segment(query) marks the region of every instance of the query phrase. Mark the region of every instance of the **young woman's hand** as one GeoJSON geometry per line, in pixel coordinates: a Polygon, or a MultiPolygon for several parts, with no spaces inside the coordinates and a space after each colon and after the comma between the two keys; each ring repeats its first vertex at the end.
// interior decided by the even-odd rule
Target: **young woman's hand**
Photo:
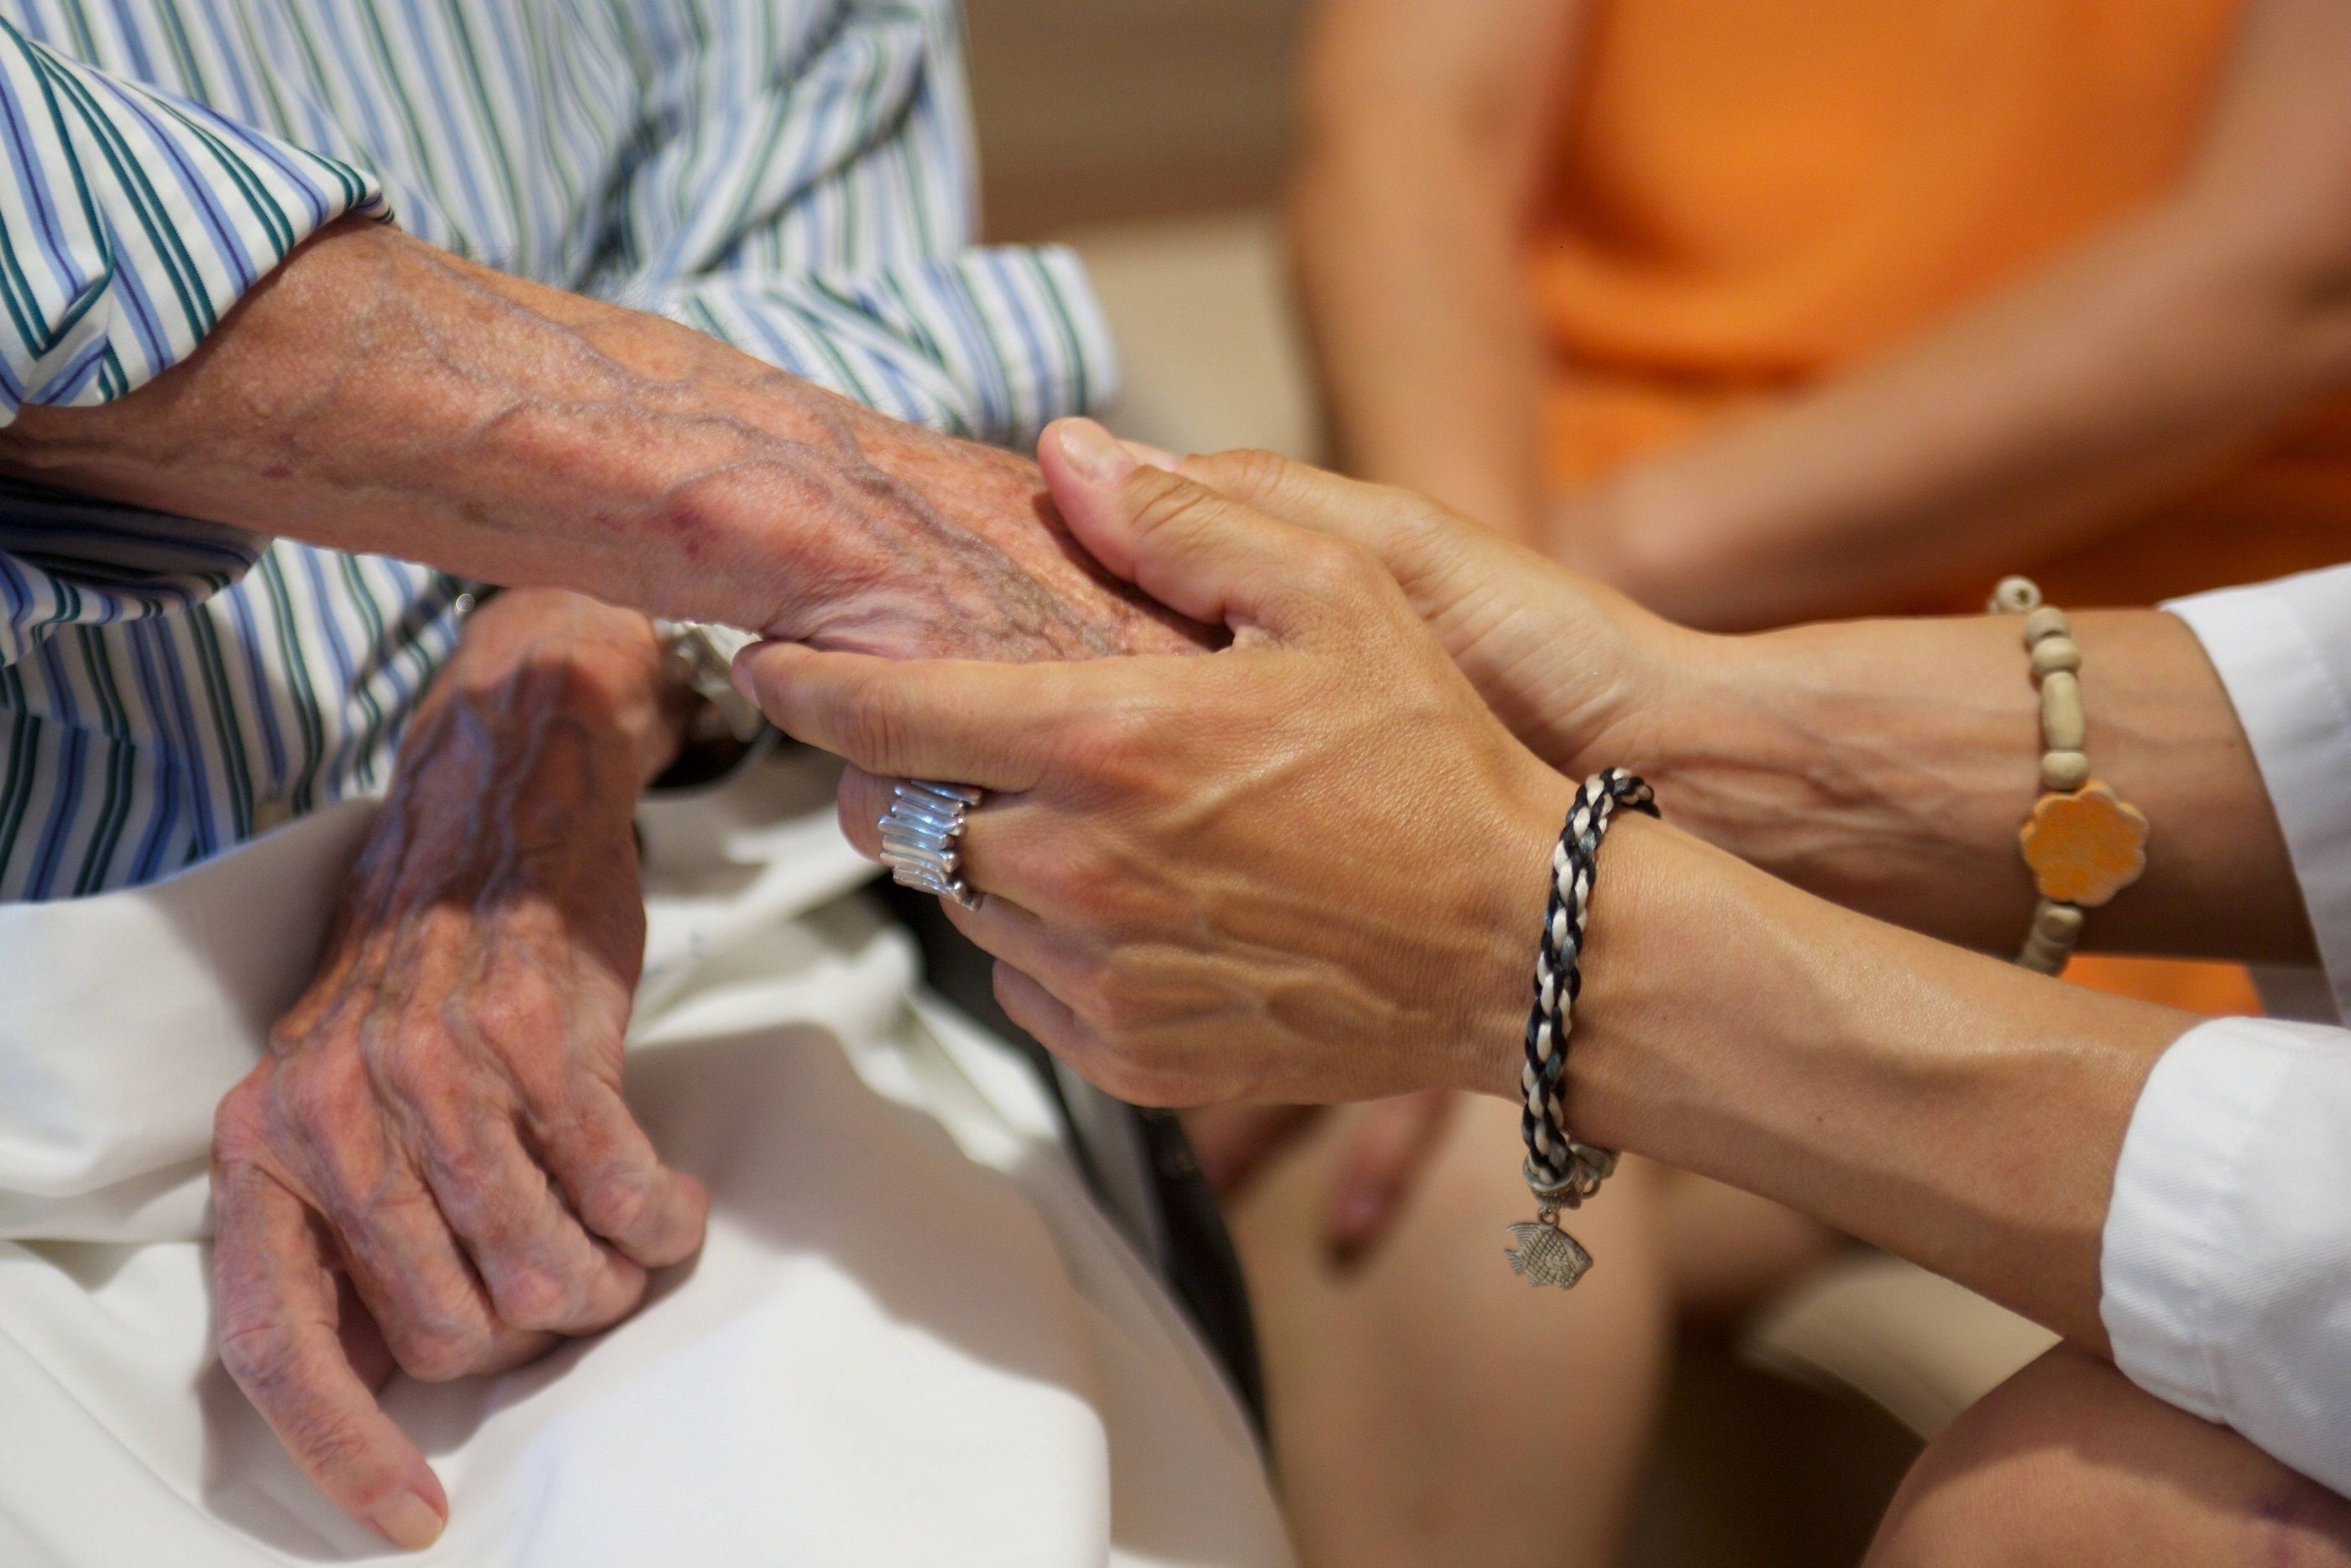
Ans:
{"type": "Polygon", "coordinates": [[[1645,714],[1670,695],[1676,674],[1710,639],[1661,619],[1617,593],[1426,497],[1405,490],[1362,483],[1265,452],[1234,451],[1174,460],[1149,453],[1144,460],[1171,462],[1181,475],[1269,517],[1360,544],[1385,566],[1446,650],[1520,741],[1560,772],[1580,777],[1602,765],[1642,760],[1645,714]]]}

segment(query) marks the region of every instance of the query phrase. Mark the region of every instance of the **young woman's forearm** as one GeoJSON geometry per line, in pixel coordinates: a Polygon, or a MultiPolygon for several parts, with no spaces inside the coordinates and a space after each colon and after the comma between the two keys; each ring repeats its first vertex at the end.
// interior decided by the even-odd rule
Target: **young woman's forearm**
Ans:
{"type": "Polygon", "coordinates": [[[1519,271],[1519,223],[1500,183],[1456,130],[1384,122],[1309,146],[1290,201],[1293,251],[1302,301],[1340,452],[1350,472],[1430,494],[1514,538],[1532,538],[1540,506],[1541,367],[1539,339],[1519,271]]]}
{"type": "MultiPolygon", "coordinates": [[[[1942,620],[1843,622],[1699,644],[1693,666],[1644,725],[1660,792],[1677,823],[1770,872],[1838,903],[1949,940],[2006,954],[2022,941],[2035,898],[2017,838],[2038,794],[2039,709],[2017,618],[1986,616],[1942,620]]],[[[2075,613],[2093,774],[2147,815],[2152,828],[2144,878],[2091,914],[2085,945],[2117,950],[2306,962],[2314,949],[2293,867],[2262,778],[2219,677],[2186,623],[2156,610],[2075,613]]]]}
{"type": "Polygon", "coordinates": [[[1293,250],[1305,310],[1342,452],[1353,472],[1443,498],[1462,512],[1516,538],[1531,538],[1538,518],[1541,479],[1541,416],[1544,349],[1522,275],[1526,228],[1546,171],[1585,0],[1317,0],[1302,54],[1301,149],[1291,206],[1293,250]]]}
{"type": "Polygon", "coordinates": [[[2084,991],[1881,923],[1813,898],[1675,829],[1635,817],[1611,831],[1593,900],[1569,1066],[1568,1124],[1581,1135],[1771,1197],[1971,1286],[2095,1350],[2106,1349],[2098,1314],[2100,1241],[2119,1151],[2142,1084],[2162,1049],[2195,1021],[2186,1013],[2084,991]]]}
{"type": "Polygon", "coordinates": [[[98,409],[27,409],[0,437],[0,467],[68,488],[350,550],[401,556],[495,582],[569,587],[640,608],[892,651],[1080,655],[1182,645],[1171,623],[1110,586],[1069,546],[1026,460],[892,421],[670,321],[500,275],[379,225],[350,222],[308,244],[246,296],[191,358],[138,391],[98,409]]]}
{"type": "Polygon", "coordinates": [[[2329,0],[2255,0],[2199,153],[2178,190],[2159,203],[1876,364],[1853,372],[1784,408],[1634,470],[1566,514],[1584,540],[1578,558],[1677,619],[1729,628],[1845,613],[1965,571],[1994,576],[2011,563],[2095,535],[2135,508],[2243,455],[2299,403],[2351,383],[2351,214],[2344,172],[2351,159],[2351,12],[2329,0]]]}
{"type": "Polygon", "coordinates": [[[1845,613],[1966,572],[1986,573],[2094,535],[2136,508],[2238,460],[2298,403],[2351,381],[2351,309],[2325,306],[2212,244],[2213,219],[2186,206],[2136,223],[1891,358],[1697,443],[1629,470],[1562,515],[1568,558],[1603,574],[1664,613],[1691,624],[1736,628],[1845,613]]]}

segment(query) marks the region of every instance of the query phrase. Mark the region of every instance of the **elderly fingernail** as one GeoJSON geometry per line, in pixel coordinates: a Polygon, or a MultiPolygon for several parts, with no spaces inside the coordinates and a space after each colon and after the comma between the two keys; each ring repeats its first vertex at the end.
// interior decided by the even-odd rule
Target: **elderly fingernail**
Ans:
{"type": "Polygon", "coordinates": [[[1063,420],[1055,428],[1065,457],[1081,473],[1096,483],[1112,483],[1123,478],[1137,465],[1134,457],[1100,424],[1086,419],[1063,420]]]}
{"type": "Polygon", "coordinates": [[[434,1543],[446,1525],[443,1516],[422,1498],[413,1493],[402,1492],[379,1507],[371,1516],[371,1522],[380,1532],[394,1545],[405,1551],[420,1551],[434,1543]]]}

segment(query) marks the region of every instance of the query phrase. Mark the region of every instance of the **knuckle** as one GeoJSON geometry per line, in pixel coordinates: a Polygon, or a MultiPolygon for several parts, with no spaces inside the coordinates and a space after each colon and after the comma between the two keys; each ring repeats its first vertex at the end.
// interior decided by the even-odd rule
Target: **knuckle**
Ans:
{"type": "Polygon", "coordinates": [[[836,727],[844,754],[861,766],[876,773],[893,774],[904,772],[901,760],[907,755],[905,724],[882,685],[870,674],[862,672],[844,679],[839,691],[836,727]]]}
{"type": "Polygon", "coordinates": [[[1081,931],[1099,949],[1115,953],[1163,937],[1170,924],[1171,909],[1148,888],[1139,887],[1131,876],[1098,872],[1089,878],[1071,910],[1081,931]]]}
{"type": "Polygon", "coordinates": [[[273,1079],[277,1116],[308,1135],[326,1134],[348,1127],[363,1114],[364,1083],[356,1060],[338,1052],[294,1057],[273,1079]]]}
{"type": "Polygon", "coordinates": [[[1105,1092],[1133,1106],[1163,1106],[1183,1104],[1184,1099],[1164,1072],[1136,1054],[1130,1045],[1113,1039],[1105,1040],[1084,1066],[1084,1075],[1105,1092]]]}
{"type": "Polygon", "coordinates": [[[447,1041],[436,1027],[411,1023],[380,1036],[374,1043],[371,1070],[388,1094],[404,1104],[416,1104],[440,1088],[447,1077],[450,1056],[447,1041]]]}
{"type": "Polygon", "coordinates": [[[1396,524],[1410,534],[1426,535],[1445,532],[1462,523],[1461,517],[1436,500],[1416,492],[1392,487],[1382,487],[1381,493],[1387,500],[1396,524]]]}
{"type": "Polygon", "coordinates": [[[1313,535],[1302,544],[1299,573],[1306,590],[1320,599],[1356,596],[1375,586],[1385,576],[1376,560],[1363,545],[1332,535],[1313,535]]]}
{"type": "Polygon", "coordinates": [[[1135,1064],[1129,1073],[1126,1088],[1121,1096],[1134,1105],[1148,1107],[1173,1108],[1198,1103],[1203,1096],[1192,1090],[1181,1077],[1144,1064],[1135,1064]]]}
{"type": "Polygon", "coordinates": [[[879,820],[888,809],[876,790],[845,779],[837,795],[837,814],[841,831],[845,838],[870,857],[879,845],[879,820]]]}
{"type": "Polygon", "coordinates": [[[1261,448],[1238,448],[1188,458],[1184,468],[1207,486],[1244,504],[1278,509],[1293,496],[1301,484],[1300,466],[1276,452],[1261,448]]]}
{"type": "Polygon", "coordinates": [[[328,1476],[345,1474],[362,1463],[368,1453],[365,1438],[348,1417],[327,1407],[305,1402],[279,1411],[272,1420],[286,1448],[311,1470],[328,1476]]]}
{"type": "Polygon", "coordinates": [[[1062,721],[1057,728],[1050,760],[1050,772],[1061,791],[1092,807],[1121,807],[1105,815],[1115,820],[1127,820],[1136,808],[1155,808],[1182,796],[1182,787],[1203,767],[1202,732],[1208,732],[1207,745],[1222,746],[1225,729],[1209,729],[1230,707],[1215,690],[1186,692],[1179,704],[1165,696],[1147,692],[1115,695],[1062,721]]]}
{"type": "Polygon", "coordinates": [[[434,1184],[443,1200],[456,1203],[472,1211],[477,1211],[484,1221],[495,1223],[501,1218],[490,1198],[490,1182],[495,1173],[492,1164],[469,1139],[449,1140],[436,1137],[430,1139],[422,1153],[437,1179],[434,1184]]]}
{"type": "Polygon", "coordinates": [[[1090,848],[1080,845],[1067,845],[1044,856],[1034,868],[1033,879],[1042,904],[1059,917],[1082,919],[1099,910],[1114,889],[1114,877],[1100,857],[1090,848]]]}
{"type": "Polygon", "coordinates": [[[563,1026],[563,1012],[550,987],[532,976],[517,975],[470,999],[465,1018],[473,1032],[495,1049],[509,1053],[559,1038],[563,1026]]]}
{"type": "Polygon", "coordinates": [[[588,1178],[580,1199],[580,1210],[592,1231],[609,1237],[636,1237],[646,1230],[657,1220],[654,1198],[644,1180],[631,1171],[609,1168],[588,1178]]]}
{"type": "Polygon", "coordinates": [[[281,1325],[272,1316],[243,1312],[225,1319],[217,1337],[218,1353],[225,1367],[257,1407],[273,1404],[293,1376],[293,1359],[281,1325]]]}
{"type": "Polygon", "coordinates": [[[1216,493],[1180,476],[1155,468],[1137,469],[1128,482],[1134,493],[1131,494],[1134,523],[1140,531],[1149,533],[1196,526],[1211,518],[1223,503],[1216,493]]]}
{"type": "Polygon", "coordinates": [[[382,1325],[395,1359],[407,1374],[423,1382],[448,1382],[466,1376],[482,1364],[491,1346],[487,1328],[436,1322],[429,1324],[382,1325]]]}
{"type": "Polygon", "coordinates": [[[1113,1045],[1128,1054],[1125,1038],[1149,1023],[1156,1012],[1156,1001],[1147,987],[1114,960],[1095,964],[1079,980],[1077,1013],[1102,1032],[1113,1045]]]}
{"type": "Polygon", "coordinates": [[[252,1160],[269,1146],[269,1120],[264,1075],[270,1064],[268,1063],[228,1091],[214,1109],[213,1147],[214,1162],[224,1164],[252,1160]]]}
{"type": "Polygon", "coordinates": [[[494,1304],[501,1320],[515,1327],[531,1330],[559,1330],[579,1320],[587,1297],[583,1283],[535,1263],[493,1264],[486,1272],[494,1304]]]}
{"type": "Polygon", "coordinates": [[[1240,448],[1217,455],[1224,475],[1228,475],[1232,487],[1250,495],[1277,495],[1295,482],[1296,465],[1280,454],[1264,448],[1240,448]]]}
{"type": "Polygon", "coordinates": [[[1068,721],[1060,736],[1054,768],[1066,780],[1084,779],[1109,783],[1132,767],[1147,744],[1144,728],[1120,704],[1106,704],[1068,721]]]}

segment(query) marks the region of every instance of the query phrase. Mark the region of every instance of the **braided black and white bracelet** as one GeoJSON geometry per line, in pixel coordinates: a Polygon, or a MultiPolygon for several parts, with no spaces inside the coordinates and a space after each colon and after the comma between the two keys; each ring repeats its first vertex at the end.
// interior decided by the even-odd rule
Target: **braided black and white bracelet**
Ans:
{"type": "Polygon", "coordinates": [[[1584,780],[1571,805],[1552,863],[1552,877],[1534,976],[1534,998],[1525,1033],[1522,1127],[1527,1150],[1522,1171],[1539,1207],[1538,1218],[1510,1226],[1514,1243],[1508,1255],[1512,1269],[1533,1284],[1574,1285],[1592,1266],[1589,1251],[1558,1226],[1559,1210],[1577,1209],[1615,1168],[1614,1152],[1583,1143],[1567,1131],[1563,1119],[1564,1076],[1573,1004],[1582,988],[1579,962],[1599,849],[1614,813],[1621,807],[1657,815],[1653,792],[1645,780],[1614,767],[1584,780]]]}

